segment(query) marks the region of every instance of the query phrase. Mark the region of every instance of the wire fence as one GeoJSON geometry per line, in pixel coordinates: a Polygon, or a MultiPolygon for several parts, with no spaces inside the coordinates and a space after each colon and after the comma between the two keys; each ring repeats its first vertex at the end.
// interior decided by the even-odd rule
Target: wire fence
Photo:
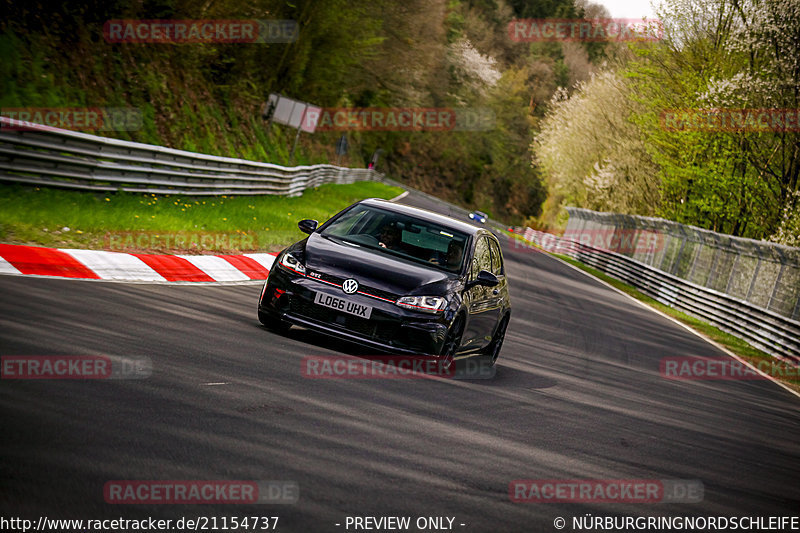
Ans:
{"type": "Polygon", "coordinates": [[[579,208],[567,207],[570,216],[564,237],[595,247],[598,243],[606,245],[601,247],[623,255],[697,285],[716,291],[795,320],[800,319],[800,249],[763,241],[734,237],[687,225],[656,218],[597,212],[579,208]]]}

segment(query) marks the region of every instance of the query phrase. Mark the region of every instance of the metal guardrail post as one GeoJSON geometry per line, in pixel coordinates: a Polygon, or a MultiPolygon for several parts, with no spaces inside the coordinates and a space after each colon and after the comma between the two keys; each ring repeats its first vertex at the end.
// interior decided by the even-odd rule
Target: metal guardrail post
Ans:
{"type": "Polygon", "coordinates": [[[713,286],[714,278],[716,267],[718,263],[719,256],[722,252],[720,248],[714,246],[713,256],[712,261],[707,279],[704,285],[706,288],[713,286]]]}
{"type": "Polygon", "coordinates": [[[728,281],[727,280],[726,288],[724,292],[730,294],[731,284],[735,276],[736,267],[737,267],[739,260],[741,256],[737,254],[734,259],[734,263],[729,274],[728,281]]]}
{"type": "Polygon", "coordinates": [[[771,309],[772,302],[774,298],[781,281],[784,272],[785,264],[781,261],[781,266],[777,277],[773,285],[773,289],[771,292],[766,308],[771,309]]]}
{"type": "Polygon", "coordinates": [[[759,272],[760,268],[763,258],[758,250],[755,251],[758,255],[758,260],[756,263],[756,265],[746,297],[744,298],[746,301],[750,301],[751,297],[759,272]]]}
{"type": "Polygon", "coordinates": [[[697,263],[702,250],[705,245],[703,242],[699,242],[695,250],[694,255],[690,269],[688,274],[687,279],[692,280],[694,279],[694,274],[697,263]]]}
{"type": "Polygon", "coordinates": [[[669,248],[673,237],[670,233],[665,237],[664,248],[663,253],[658,267],[657,268],[664,271],[664,263],[667,257],[669,248]]]}
{"type": "Polygon", "coordinates": [[[676,275],[679,268],[680,262],[688,238],[685,234],[682,238],[681,246],[673,262],[670,272],[674,275],[676,275]]]}

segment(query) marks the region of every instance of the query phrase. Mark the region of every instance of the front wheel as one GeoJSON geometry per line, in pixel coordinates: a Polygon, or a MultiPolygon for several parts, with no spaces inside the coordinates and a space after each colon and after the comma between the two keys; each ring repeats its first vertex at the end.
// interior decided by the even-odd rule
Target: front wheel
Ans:
{"type": "Polygon", "coordinates": [[[440,355],[443,360],[443,364],[444,368],[450,368],[454,361],[457,352],[461,345],[461,341],[463,336],[464,324],[464,320],[462,315],[459,314],[448,331],[440,355]]]}
{"type": "Polygon", "coordinates": [[[258,312],[258,316],[260,323],[269,329],[280,334],[285,335],[290,329],[291,325],[285,322],[279,318],[276,318],[259,310],[258,312]]]}
{"type": "Polygon", "coordinates": [[[507,314],[502,320],[490,344],[483,353],[483,357],[488,360],[491,366],[494,366],[499,356],[503,343],[509,319],[507,314]]]}

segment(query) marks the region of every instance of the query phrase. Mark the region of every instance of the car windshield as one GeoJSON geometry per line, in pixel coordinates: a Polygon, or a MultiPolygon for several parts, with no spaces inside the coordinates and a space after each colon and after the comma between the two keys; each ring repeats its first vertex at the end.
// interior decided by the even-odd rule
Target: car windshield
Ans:
{"type": "Polygon", "coordinates": [[[323,236],[330,237],[416,262],[428,265],[451,272],[460,272],[469,235],[427,220],[413,217],[374,207],[359,204],[350,209],[331,222],[322,232],[323,236]]]}

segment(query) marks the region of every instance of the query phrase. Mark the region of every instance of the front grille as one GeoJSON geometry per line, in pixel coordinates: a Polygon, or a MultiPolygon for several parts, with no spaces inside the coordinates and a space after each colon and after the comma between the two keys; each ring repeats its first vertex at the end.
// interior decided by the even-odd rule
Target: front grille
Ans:
{"type": "Polygon", "coordinates": [[[373,316],[369,320],[357,317],[318,305],[299,298],[292,298],[289,310],[295,315],[321,323],[327,326],[352,332],[362,336],[388,343],[395,339],[398,327],[395,321],[380,318],[378,310],[373,309],[373,316]]]}
{"type": "MultiPolygon", "coordinates": [[[[382,290],[365,285],[359,284],[359,291],[370,295],[389,300],[394,301],[398,298],[398,295],[382,290]]],[[[314,272],[309,272],[307,276],[311,279],[319,279],[325,282],[332,283],[341,286],[347,278],[339,277],[316,271],[314,272]]]]}

